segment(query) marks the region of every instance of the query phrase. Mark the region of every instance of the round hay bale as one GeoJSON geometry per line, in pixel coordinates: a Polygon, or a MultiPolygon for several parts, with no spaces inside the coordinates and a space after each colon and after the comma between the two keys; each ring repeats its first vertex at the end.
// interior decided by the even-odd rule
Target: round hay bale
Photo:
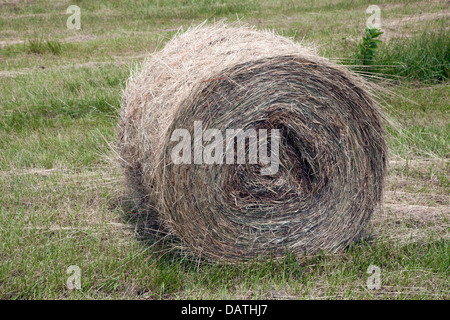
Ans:
{"type": "Polygon", "coordinates": [[[286,250],[299,256],[312,254],[319,250],[332,253],[344,248],[360,237],[382,195],[386,158],[386,146],[381,114],[364,81],[354,74],[288,39],[268,31],[258,31],[250,28],[217,24],[210,26],[200,26],[177,35],[160,51],[152,54],[144,63],[140,71],[131,76],[124,91],[119,134],[119,153],[124,162],[128,184],[144,196],[156,207],[162,221],[189,249],[195,256],[215,260],[235,261],[270,254],[276,258],[284,255],[286,250]],[[258,139],[245,139],[246,161],[237,161],[237,146],[227,150],[226,142],[235,141],[233,136],[220,142],[218,132],[225,138],[227,129],[256,130],[258,139]],[[188,150],[184,149],[179,155],[185,162],[175,164],[174,149],[182,141],[181,136],[172,136],[180,128],[187,137],[191,137],[188,150]],[[261,158],[265,150],[269,156],[277,152],[278,168],[267,175],[268,162],[261,158]],[[206,149],[216,140],[224,152],[212,163],[200,158],[207,151],[216,158],[219,149],[206,149]],[[256,142],[267,141],[259,145],[257,162],[249,161],[256,142]],[[203,134],[203,146],[195,145],[199,133],[203,134]],[[232,163],[224,161],[227,155],[225,151],[230,151],[232,163]]]}

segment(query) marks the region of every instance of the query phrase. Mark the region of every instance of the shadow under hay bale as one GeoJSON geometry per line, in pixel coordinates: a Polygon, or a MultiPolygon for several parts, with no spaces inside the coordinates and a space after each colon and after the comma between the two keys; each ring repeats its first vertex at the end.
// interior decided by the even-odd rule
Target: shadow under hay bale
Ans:
{"type": "MultiPolygon", "coordinates": [[[[386,163],[386,146],[381,114],[364,81],[344,68],[314,54],[309,50],[290,40],[272,33],[237,26],[216,25],[197,27],[175,37],[162,50],[151,55],[139,71],[129,79],[123,98],[119,136],[119,152],[122,159],[128,185],[157,210],[159,218],[174,235],[178,237],[193,255],[211,260],[237,261],[271,254],[276,258],[285,256],[286,250],[299,256],[310,255],[320,250],[331,253],[339,251],[360,238],[382,195],[386,163]],[[202,124],[202,133],[213,128],[225,133],[227,129],[279,130],[279,169],[272,174],[262,175],[263,163],[204,164],[175,164],[171,155],[176,144],[171,137],[175,130],[183,128],[194,138],[196,121],[202,124]]],[[[248,151],[252,147],[249,139],[246,144],[248,151]]],[[[269,135],[268,141],[275,139],[269,135]]]]}

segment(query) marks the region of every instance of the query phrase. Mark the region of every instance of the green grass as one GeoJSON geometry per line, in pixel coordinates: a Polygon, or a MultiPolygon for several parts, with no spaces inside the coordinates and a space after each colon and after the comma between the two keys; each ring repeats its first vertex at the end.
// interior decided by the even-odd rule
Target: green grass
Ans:
{"type": "Polygon", "coordinates": [[[371,237],[336,255],[318,254],[301,262],[288,254],[283,261],[274,261],[269,258],[235,265],[203,263],[172,250],[171,239],[165,239],[162,252],[162,235],[145,236],[135,227],[141,225],[146,213],[129,214],[121,204],[123,175],[111,159],[115,158],[113,147],[117,136],[117,117],[123,88],[131,67],[155,49],[161,48],[179,28],[215,19],[240,20],[309,43],[313,41],[319,54],[346,62],[355,54],[367,17],[365,10],[371,1],[271,1],[190,1],[38,1],[1,6],[0,31],[0,195],[0,299],[191,299],[285,299],[450,299],[450,231],[449,193],[450,123],[448,71],[448,38],[443,30],[443,18],[394,27],[405,32],[403,37],[394,36],[387,23],[423,11],[433,13],[449,10],[444,2],[423,3],[418,1],[379,1],[386,26],[376,63],[392,66],[385,72],[399,79],[384,86],[392,93],[384,98],[385,111],[397,126],[388,125],[389,153],[395,164],[390,165],[386,184],[385,209],[377,212],[369,229],[371,237]],[[81,30],[67,30],[65,9],[73,3],[81,7],[81,30]],[[67,289],[67,268],[72,265],[82,268],[81,291],[67,289]],[[381,270],[381,289],[372,291],[367,288],[367,267],[377,265],[381,270]]]}
{"type": "Polygon", "coordinates": [[[448,103],[450,96],[450,86],[446,83],[439,84],[423,85],[417,82],[404,82],[400,84],[390,88],[393,92],[386,102],[386,107],[390,117],[395,121],[396,125],[387,127],[389,134],[389,143],[392,156],[407,158],[418,158],[425,157],[429,158],[450,159],[450,107],[448,103]]]}
{"type": "Polygon", "coordinates": [[[43,39],[39,38],[35,39],[29,39],[24,48],[28,53],[41,54],[45,54],[43,53],[49,52],[54,55],[58,55],[61,54],[62,50],[62,46],[60,42],[58,41],[50,41],[52,40],[43,41],[43,39]]]}
{"type": "Polygon", "coordinates": [[[86,117],[93,118],[115,116],[119,107],[121,88],[130,71],[125,67],[101,67],[82,67],[70,70],[44,71],[25,76],[19,76],[14,78],[0,79],[2,86],[1,90],[3,98],[2,105],[3,116],[0,121],[0,127],[7,133],[38,129],[43,125],[51,127],[57,123],[68,123],[67,119],[76,119],[86,117]]]}
{"type": "Polygon", "coordinates": [[[450,36],[443,25],[441,28],[433,30],[426,30],[422,33],[411,37],[403,37],[384,44],[379,51],[376,63],[380,66],[381,72],[386,75],[391,75],[414,80],[428,81],[427,82],[448,80],[450,76],[450,36]]]}

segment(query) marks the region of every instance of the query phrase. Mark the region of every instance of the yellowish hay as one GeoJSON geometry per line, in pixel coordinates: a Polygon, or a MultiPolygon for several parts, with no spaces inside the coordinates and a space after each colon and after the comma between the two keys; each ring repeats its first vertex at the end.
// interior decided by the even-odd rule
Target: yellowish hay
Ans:
{"type": "Polygon", "coordinates": [[[313,51],[270,31],[259,31],[246,26],[227,26],[221,22],[210,26],[203,25],[178,34],[161,50],[149,56],[140,70],[130,77],[123,98],[119,136],[119,148],[126,172],[128,184],[157,208],[160,218],[176,236],[182,240],[193,254],[212,260],[234,261],[269,254],[281,258],[287,249],[298,255],[313,253],[320,249],[331,253],[340,250],[360,237],[381,197],[386,163],[386,146],[381,122],[382,116],[364,81],[343,67],[315,55],[313,51]],[[282,133],[280,148],[280,168],[275,176],[264,176],[258,173],[261,166],[248,164],[239,165],[173,164],[170,152],[175,144],[169,140],[174,129],[187,128],[193,136],[193,121],[203,121],[203,129],[252,128],[278,129],[282,133]]]}

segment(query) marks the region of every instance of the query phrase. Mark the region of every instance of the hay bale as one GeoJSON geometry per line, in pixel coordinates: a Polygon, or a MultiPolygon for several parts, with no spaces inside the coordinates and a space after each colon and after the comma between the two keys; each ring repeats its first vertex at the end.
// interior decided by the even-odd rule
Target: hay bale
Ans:
{"type": "Polygon", "coordinates": [[[152,205],[156,206],[162,220],[176,236],[180,238],[194,255],[213,260],[235,261],[271,253],[275,257],[283,257],[286,249],[300,256],[322,250],[335,253],[360,237],[382,195],[386,158],[386,146],[381,122],[382,116],[364,81],[344,68],[313,54],[311,50],[271,32],[259,31],[250,28],[216,24],[211,26],[201,26],[177,35],[160,51],[149,56],[141,70],[129,79],[123,98],[119,136],[119,148],[130,186],[149,198],[152,205]],[[194,137],[194,121],[201,121],[203,133],[213,127],[223,132],[227,129],[277,129],[280,134],[278,172],[270,175],[261,174],[264,163],[224,164],[174,164],[171,153],[176,143],[170,140],[175,129],[184,128],[194,137]]]}

